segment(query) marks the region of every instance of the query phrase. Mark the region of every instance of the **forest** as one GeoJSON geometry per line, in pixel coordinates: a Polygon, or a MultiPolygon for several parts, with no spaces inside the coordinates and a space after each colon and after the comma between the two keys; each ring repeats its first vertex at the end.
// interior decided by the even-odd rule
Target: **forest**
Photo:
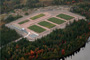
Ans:
{"type": "Polygon", "coordinates": [[[8,23],[9,23],[18,19],[22,17],[23,16],[18,15],[14,16],[10,15],[11,16],[7,16],[9,17],[4,20],[0,22],[2,22],[6,23],[0,26],[0,30],[1,36],[0,36],[1,38],[0,43],[1,41],[0,46],[6,45],[11,42],[19,38],[20,36],[16,31],[6,27],[5,24],[8,23]]]}
{"type": "Polygon", "coordinates": [[[55,5],[71,5],[75,3],[83,2],[87,2],[85,1],[90,2],[90,0],[1,0],[0,5],[0,11],[1,9],[0,13],[7,13],[14,10],[15,9],[27,8],[32,9],[30,8],[35,8],[48,6],[55,5]]]}
{"type": "Polygon", "coordinates": [[[7,45],[8,43],[17,39],[21,36],[18,34],[17,33],[15,30],[12,30],[6,27],[4,26],[6,25],[2,25],[0,30],[1,36],[0,35],[1,38],[0,43],[0,47],[4,45],[7,45]]]}
{"type": "Polygon", "coordinates": [[[41,38],[42,39],[37,39],[37,40],[33,42],[29,42],[26,38],[25,40],[24,38],[16,43],[13,43],[1,49],[1,55],[2,53],[1,58],[3,60],[45,60],[53,58],[58,58],[66,56],[73,53],[74,51],[81,47],[85,44],[87,40],[90,35],[90,23],[89,23],[86,21],[82,19],[83,20],[75,21],[72,23],[69,24],[71,25],[67,25],[65,29],[57,29],[55,30],[51,33],[46,36],[41,38]]]}
{"type": "Polygon", "coordinates": [[[0,47],[4,45],[6,45],[11,42],[19,38],[20,36],[16,31],[9,28],[4,25],[8,23],[9,23],[18,19],[22,17],[23,16],[18,15],[14,16],[10,15],[4,20],[2,20],[0,24],[3,23],[5,24],[0,25],[0,34],[1,32],[0,38],[1,36],[0,43],[0,47]]]}
{"type": "Polygon", "coordinates": [[[90,3],[86,3],[88,2],[84,3],[86,2],[82,3],[79,3],[75,5],[72,7],[71,8],[71,12],[77,13],[82,15],[86,17],[86,20],[87,18],[90,22],[90,3]]]}
{"type": "MultiPolygon", "coordinates": [[[[52,58],[63,57],[73,53],[76,50],[86,43],[87,40],[90,35],[90,22],[87,22],[90,21],[90,0],[1,0],[0,5],[0,11],[1,9],[0,13],[7,13],[15,9],[27,8],[29,9],[41,7],[53,5],[74,5],[71,8],[71,12],[77,13],[82,15],[86,17],[86,19],[89,21],[82,20],[78,21],[74,21],[74,23],[72,23],[69,25],[64,29],[58,29],[57,31],[57,29],[53,31],[53,32],[46,36],[41,38],[42,39],[39,39],[34,42],[30,42],[26,39],[24,39],[24,38],[20,40],[20,41],[16,43],[12,43],[9,45],[8,45],[5,44],[8,44],[8,43],[17,39],[20,37],[15,30],[12,30],[4,26],[5,25],[0,26],[1,36],[0,45],[0,46],[4,45],[7,45],[5,46],[5,47],[0,50],[1,56],[0,55],[1,60],[41,60],[45,59],[46,60],[52,58]]],[[[8,23],[12,22],[13,21],[22,17],[23,16],[18,15],[14,17],[10,15],[8,18],[3,21],[3,22],[8,23]]]]}

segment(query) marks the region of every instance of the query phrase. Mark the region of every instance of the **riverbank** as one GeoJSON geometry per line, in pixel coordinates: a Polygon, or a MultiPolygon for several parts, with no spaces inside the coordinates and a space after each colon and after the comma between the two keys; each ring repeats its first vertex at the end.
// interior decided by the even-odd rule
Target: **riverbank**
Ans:
{"type": "Polygon", "coordinates": [[[53,31],[53,32],[46,36],[33,42],[30,42],[25,39],[23,39],[19,41],[16,43],[14,43],[10,45],[5,47],[6,48],[1,49],[2,53],[1,51],[2,57],[0,57],[4,60],[6,59],[8,60],[12,59],[12,60],[16,59],[17,60],[22,58],[22,57],[26,60],[45,60],[45,59],[47,60],[53,58],[63,57],[68,55],[77,50],[77,48],[79,48],[85,43],[86,43],[87,40],[90,35],[90,31],[89,28],[90,26],[89,26],[87,21],[83,20],[78,20],[80,21],[75,21],[69,25],[66,25],[68,26],[64,29],[57,29],[53,31]]]}
{"type": "Polygon", "coordinates": [[[76,55],[65,58],[65,60],[90,60],[90,38],[89,36],[88,42],[87,42],[85,47],[80,49],[81,50],[77,53],[76,53],[74,54],[76,55]]]}
{"type": "MultiPolygon", "coordinates": [[[[53,58],[44,59],[47,60],[73,60],[74,58],[72,59],[72,55],[74,57],[74,55],[78,53],[83,50],[84,50],[84,48],[88,45],[86,44],[90,44],[90,33],[88,33],[88,36],[85,43],[77,48],[77,49],[72,52],[71,53],[66,55],[67,56],[59,57],[59,56],[55,58],[51,59],[53,58]],[[70,59],[70,57],[71,57],[71,58],[70,59]]],[[[75,60],[78,60],[81,58],[75,58],[77,59],[75,60]]],[[[86,60],[84,59],[86,58],[83,59],[81,57],[82,60],[86,60]]],[[[90,48],[87,49],[89,49],[88,52],[90,49],[90,48]]],[[[90,56],[90,54],[87,55],[90,56]]],[[[90,47],[89,45],[88,47],[90,47]]],[[[82,56],[81,54],[80,56],[82,56]]],[[[82,52],[82,54],[83,54],[83,53],[82,52]]],[[[87,58],[89,60],[88,58],[90,57],[87,58]]]]}

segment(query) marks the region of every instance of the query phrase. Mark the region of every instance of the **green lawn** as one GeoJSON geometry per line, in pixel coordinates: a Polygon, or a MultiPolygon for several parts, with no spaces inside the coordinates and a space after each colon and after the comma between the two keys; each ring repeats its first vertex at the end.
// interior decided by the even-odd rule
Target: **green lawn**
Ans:
{"type": "Polygon", "coordinates": [[[34,25],[29,27],[28,28],[38,33],[40,33],[46,30],[36,25],[34,25]]]}
{"type": "Polygon", "coordinates": [[[45,14],[39,14],[39,15],[29,18],[33,20],[34,20],[39,18],[45,16],[45,14]]]}
{"type": "Polygon", "coordinates": [[[17,23],[19,24],[23,24],[29,21],[30,20],[26,20],[24,21],[17,23]]]}
{"type": "Polygon", "coordinates": [[[68,20],[75,18],[74,17],[64,14],[60,14],[56,16],[58,17],[68,20]]]}
{"type": "Polygon", "coordinates": [[[65,22],[66,21],[53,17],[48,19],[48,20],[52,22],[57,24],[61,24],[65,22]]]}
{"type": "Polygon", "coordinates": [[[52,28],[56,26],[55,25],[45,21],[43,21],[39,23],[38,24],[48,28],[52,28]]]}

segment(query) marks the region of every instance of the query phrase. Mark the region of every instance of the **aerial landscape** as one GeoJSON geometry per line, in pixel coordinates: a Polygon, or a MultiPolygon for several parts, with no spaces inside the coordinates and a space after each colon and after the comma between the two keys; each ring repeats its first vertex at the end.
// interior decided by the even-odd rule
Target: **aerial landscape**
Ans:
{"type": "Polygon", "coordinates": [[[0,7],[0,28],[0,60],[90,60],[90,1],[88,0],[1,0],[0,7]]]}

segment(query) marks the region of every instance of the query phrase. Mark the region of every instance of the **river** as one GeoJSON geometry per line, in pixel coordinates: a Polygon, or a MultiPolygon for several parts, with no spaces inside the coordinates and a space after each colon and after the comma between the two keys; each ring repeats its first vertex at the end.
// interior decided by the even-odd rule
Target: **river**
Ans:
{"type": "Polygon", "coordinates": [[[88,41],[89,42],[87,42],[85,47],[80,49],[80,51],[76,54],[73,56],[71,56],[67,58],[64,59],[67,60],[90,60],[90,36],[88,41]]]}

